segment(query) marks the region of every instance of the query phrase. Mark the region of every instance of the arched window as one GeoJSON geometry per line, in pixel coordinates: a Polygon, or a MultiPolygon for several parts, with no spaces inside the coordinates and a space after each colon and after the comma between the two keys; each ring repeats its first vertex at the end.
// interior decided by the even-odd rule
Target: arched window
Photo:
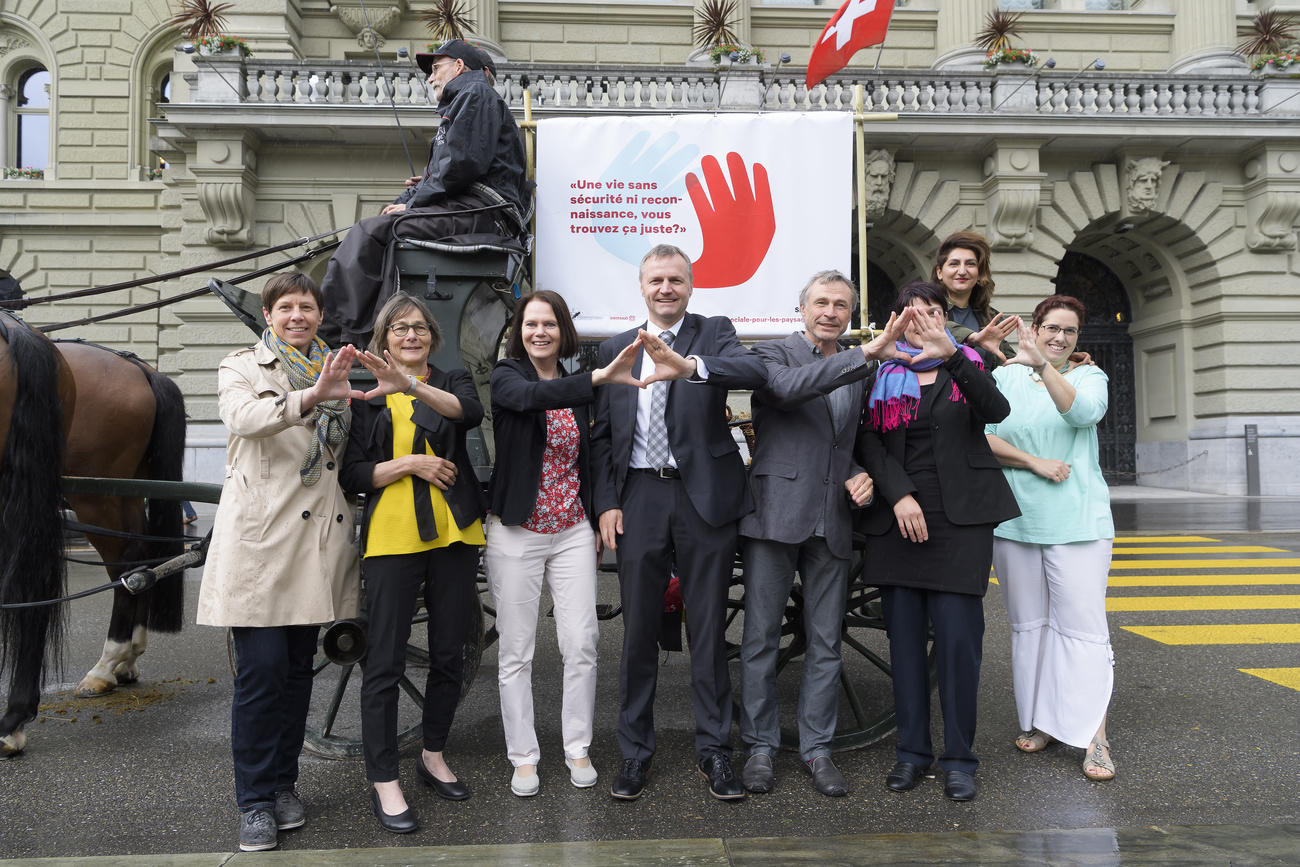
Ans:
{"type": "Polygon", "coordinates": [[[49,71],[40,66],[30,68],[19,75],[17,80],[15,138],[15,167],[45,170],[48,166],[50,147],[49,85],[51,80],[49,71]]]}

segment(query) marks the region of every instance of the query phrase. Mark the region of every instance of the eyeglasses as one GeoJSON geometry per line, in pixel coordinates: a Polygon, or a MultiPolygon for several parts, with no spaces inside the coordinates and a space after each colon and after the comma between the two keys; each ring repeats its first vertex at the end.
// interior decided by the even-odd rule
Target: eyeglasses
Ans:
{"type": "Polygon", "coordinates": [[[406,336],[408,332],[413,330],[418,337],[425,337],[430,333],[430,329],[427,324],[422,323],[410,324],[401,322],[388,325],[387,330],[397,337],[401,338],[406,336]]]}
{"type": "Polygon", "coordinates": [[[1074,338],[1078,336],[1080,329],[1073,327],[1062,328],[1054,324],[1044,324],[1039,326],[1039,329],[1045,332],[1050,336],[1056,336],[1063,333],[1068,338],[1074,338]]]}

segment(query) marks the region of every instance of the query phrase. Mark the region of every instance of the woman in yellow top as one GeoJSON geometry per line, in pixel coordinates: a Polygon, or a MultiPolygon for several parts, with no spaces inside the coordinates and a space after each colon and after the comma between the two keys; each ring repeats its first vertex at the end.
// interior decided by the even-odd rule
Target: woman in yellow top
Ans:
{"type": "Polygon", "coordinates": [[[371,806],[382,827],[397,834],[414,831],[419,825],[398,784],[397,700],[417,594],[423,584],[430,661],[424,698],[421,757],[416,762],[417,775],[441,797],[462,801],[470,794],[444,761],[443,751],[460,693],[462,678],[462,649],[475,595],[484,502],[465,447],[466,432],[479,425],[484,413],[469,373],[461,368],[445,371],[429,365],[429,356],[442,342],[437,322],[418,299],[398,293],[377,314],[370,350],[357,356],[377,378],[379,386],[353,405],[353,421],[340,477],[344,490],[368,494],[362,528],[364,588],[369,620],[361,697],[363,750],[368,780],[372,781],[371,806]]]}

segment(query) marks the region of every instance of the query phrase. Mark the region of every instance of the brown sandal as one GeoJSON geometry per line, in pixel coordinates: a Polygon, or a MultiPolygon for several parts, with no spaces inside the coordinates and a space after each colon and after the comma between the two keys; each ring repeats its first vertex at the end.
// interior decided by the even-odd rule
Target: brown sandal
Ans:
{"type": "Polygon", "coordinates": [[[1039,752],[1055,741],[1053,737],[1039,730],[1036,729],[1020,733],[1015,742],[1016,747],[1023,752],[1028,753],[1039,752]]]}
{"type": "Polygon", "coordinates": [[[1092,742],[1082,765],[1084,775],[1089,779],[1095,781],[1109,781],[1114,779],[1116,772],[1115,765],[1109,753],[1109,744],[1106,738],[1098,737],[1092,742]]]}

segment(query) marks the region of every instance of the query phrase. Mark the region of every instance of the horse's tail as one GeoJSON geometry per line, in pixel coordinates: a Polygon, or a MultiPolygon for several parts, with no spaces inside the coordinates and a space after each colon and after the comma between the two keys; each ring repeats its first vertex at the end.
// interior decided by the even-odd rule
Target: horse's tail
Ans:
{"type": "MultiPolygon", "coordinates": [[[[162,374],[150,368],[146,373],[155,402],[155,418],[145,455],[149,477],[156,480],[181,481],[183,476],[183,459],[186,436],[186,418],[182,394],[176,384],[162,374]]],[[[178,540],[174,542],[151,542],[149,557],[172,557],[183,552],[182,508],[178,500],[149,498],[146,534],[178,540]]],[[[184,602],[183,571],[159,581],[151,591],[147,625],[149,629],[165,632],[178,632],[183,624],[184,602]]]]}
{"type": "MultiPolygon", "coordinates": [[[[66,583],[62,524],[60,518],[63,439],[61,423],[63,409],[59,395],[61,357],[49,339],[19,323],[0,330],[6,339],[15,392],[0,472],[0,604],[50,600],[63,596],[66,583]]],[[[30,608],[0,609],[0,672],[9,666],[30,665],[33,660],[20,658],[43,649],[50,666],[59,667],[62,648],[64,605],[49,605],[30,608]]]]}

